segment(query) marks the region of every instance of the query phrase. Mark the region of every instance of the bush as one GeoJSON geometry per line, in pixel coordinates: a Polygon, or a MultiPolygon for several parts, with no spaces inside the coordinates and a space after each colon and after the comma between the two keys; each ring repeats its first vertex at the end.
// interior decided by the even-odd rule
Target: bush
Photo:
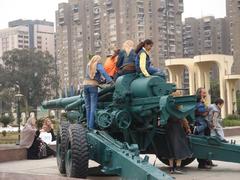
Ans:
{"type": "Polygon", "coordinates": [[[7,127],[7,125],[14,121],[12,117],[10,116],[3,116],[0,118],[0,122],[5,126],[3,127],[7,127]]]}
{"type": "Polygon", "coordinates": [[[4,137],[7,135],[7,132],[4,130],[3,129],[2,134],[4,137]]]}
{"type": "Polygon", "coordinates": [[[234,113],[233,115],[229,115],[224,119],[231,120],[240,120],[240,115],[235,115],[234,113]]]}
{"type": "Polygon", "coordinates": [[[223,120],[223,125],[224,127],[235,126],[240,126],[240,120],[232,119],[227,119],[223,120]]]}

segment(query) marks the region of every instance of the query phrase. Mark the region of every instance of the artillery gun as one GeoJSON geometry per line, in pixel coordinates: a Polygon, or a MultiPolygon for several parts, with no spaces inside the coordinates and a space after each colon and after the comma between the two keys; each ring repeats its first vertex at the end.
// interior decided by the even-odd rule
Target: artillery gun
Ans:
{"type": "MultiPolygon", "coordinates": [[[[98,95],[98,103],[95,115],[95,130],[86,128],[86,122],[84,98],[83,94],[76,96],[46,101],[42,103],[43,107],[49,109],[64,109],[66,112],[67,121],[62,121],[60,125],[57,140],[57,162],[59,170],[62,174],[72,177],[86,178],[89,170],[88,165],[88,160],[93,160],[100,164],[101,172],[108,174],[115,174],[120,176],[124,179],[149,179],[153,180],[158,179],[173,179],[168,175],[152,165],[148,162],[149,158],[147,155],[143,158],[138,155],[143,154],[154,154],[166,164],[167,160],[162,159],[162,152],[165,148],[165,128],[169,118],[174,116],[178,119],[182,119],[186,118],[190,121],[194,121],[194,114],[196,102],[196,96],[187,96],[173,97],[171,94],[177,90],[175,84],[167,83],[163,77],[159,76],[151,76],[147,78],[134,74],[128,74],[118,78],[114,86],[105,88],[100,91],[98,95]]],[[[212,159],[234,162],[240,162],[240,147],[233,144],[226,144],[213,137],[195,136],[190,134],[189,142],[195,158],[212,159]]],[[[182,162],[183,166],[187,165],[192,162],[194,158],[187,159],[182,162]]]]}

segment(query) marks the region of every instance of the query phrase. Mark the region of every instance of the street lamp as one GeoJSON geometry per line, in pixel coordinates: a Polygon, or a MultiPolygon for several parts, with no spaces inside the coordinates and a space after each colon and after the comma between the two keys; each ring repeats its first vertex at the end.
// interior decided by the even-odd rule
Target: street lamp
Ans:
{"type": "Polygon", "coordinates": [[[21,116],[20,107],[20,101],[23,96],[23,95],[19,93],[15,95],[15,97],[17,101],[17,116],[18,130],[18,139],[16,143],[16,145],[20,145],[20,120],[21,116]]]}

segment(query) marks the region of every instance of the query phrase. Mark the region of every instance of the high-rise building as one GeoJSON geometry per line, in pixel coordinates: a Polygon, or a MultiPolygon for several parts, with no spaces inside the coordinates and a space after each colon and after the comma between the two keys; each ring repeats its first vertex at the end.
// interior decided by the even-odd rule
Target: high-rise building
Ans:
{"type": "Polygon", "coordinates": [[[197,19],[192,17],[188,18],[186,18],[184,23],[183,26],[183,53],[185,57],[192,57],[197,54],[198,54],[202,53],[200,51],[199,39],[200,39],[199,27],[199,23],[197,19]]]}
{"type": "Polygon", "coordinates": [[[230,47],[230,40],[228,24],[226,18],[219,18],[215,19],[214,17],[210,16],[206,17],[205,17],[198,19],[190,17],[191,18],[186,18],[183,27],[183,49],[184,57],[192,57],[196,55],[207,54],[231,54],[230,47]]]}
{"type": "MultiPolygon", "coordinates": [[[[212,54],[231,54],[230,45],[230,39],[228,23],[226,18],[215,18],[212,16],[207,16],[197,19],[192,17],[186,18],[183,27],[183,51],[184,57],[189,57],[191,58],[197,55],[212,54]]],[[[211,68],[210,76],[212,80],[218,79],[218,69],[216,64],[213,64],[211,68]]],[[[188,88],[188,72],[186,69],[184,72],[184,77],[183,87],[188,88]]]]}
{"type": "Polygon", "coordinates": [[[2,57],[2,54],[6,51],[8,51],[16,48],[20,49],[27,48],[34,48],[38,49],[42,51],[48,51],[51,55],[55,56],[54,35],[54,24],[51,22],[35,20],[34,21],[30,20],[23,20],[19,19],[19,20],[9,22],[9,27],[5,29],[0,30],[0,57],[2,57]]]}
{"type": "Polygon", "coordinates": [[[29,48],[29,35],[28,28],[24,26],[18,26],[20,27],[8,28],[0,30],[0,59],[5,51],[8,51],[17,48],[21,49],[25,48],[29,48]]]}
{"type": "Polygon", "coordinates": [[[106,55],[111,54],[115,47],[120,48],[124,41],[130,39],[134,41],[136,46],[141,41],[148,38],[154,40],[154,46],[151,53],[152,60],[155,66],[164,66],[164,60],[170,58],[182,57],[183,53],[182,48],[182,25],[181,18],[183,10],[183,0],[120,0],[69,0],[69,3],[63,3],[59,4],[56,14],[56,26],[57,62],[60,78],[60,85],[62,88],[80,85],[84,78],[86,64],[88,60],[89,55],[94,54],[100,54],[104,59],[106,55]]]}
{"type": "Polygon", "coordinates": [[[240,0],[226,0],[226,11],[227,17],[229,24],[230,30],[231,46],[231,50],[233,54],[234,58],[234,63],[232,67],[232,73],[235,74],[239,74],[240,72],[240,0]]]}
{"type": "Polygon", "coordinates": [[[29,48],[34,48],[38,49],[42,51],[49,51],[49,53],[53,56],[55,56],[55,52],[54,35],[55,37],[54,28],[54,24],[55,23],[44,20],[24,20],[20,19],[18,20],[12,21],[8,23],[10,29],[12,27],[16,27],[23,26],[28,27],[29,39],[29,48]]]}

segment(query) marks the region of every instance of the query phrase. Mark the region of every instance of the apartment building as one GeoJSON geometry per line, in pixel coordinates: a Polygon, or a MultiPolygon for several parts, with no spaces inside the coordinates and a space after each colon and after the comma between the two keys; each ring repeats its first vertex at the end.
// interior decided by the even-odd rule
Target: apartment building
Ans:
{"type": "MultiPolygon", "coordinates": [[[[226,18],[216,18],[212,16],[203,17],[198,19],[192,17],[186,18],[183,27],[183,51],[184,57],[189,57],[191,58],[197,55],[210,54],[231,54],[230,41],[229,29],[228,22],[226,18]]],[[[216,65],[211,66],[210,78],[214,80],[218,79],[218,69],[216,65]]],[[[183,87],[188,88],[188,73],[187,68],[184,73],[184,77],[183,87]]]]}
{"type": "Polygon", "coordinates": [[[20,27],[8,28],[0,30],[0,59],[5,51],[8,51],[17,48],[21,49],[24,48],[29,48],[29,35],[28,28],[24,26],[18,26],[20,27]]]}
{"type": "Polygon", "coordinates": [[[1,58],[4,52],[7,51],[17,48],[19,49],[28,48],[36,48],[42,51],[48,51],[54,56],[55,56],[54,35],[54,27],[52,22],[43,21],[35,20],[36,21],[28,20],[20,20],[22,19],[14,21],[9,22],[9,27],[4,29],[0,30],[0,58],[1,58]]]}
{"type": "Polygon", "coordinates": [[[227,20],[226,18],[218,18],[216,19],[212,16],[207,16],[209,17],[205,17],[198,19],[190,17],[191,18],[186,18],[183,27],[183,51],[184,57],[192,57],[196,55],[207,54],[231,54],[230,45],[230,41],[229,30],[227,20]]]}
{"type": "Polygon", "coordinates": [[[89,55],[94,54],[100,54],[104,59],[107,55],[111,54],[114,48],[120,48],[122,44],[125,40],[130,39],[134,41],[136,45],[141,41],[147,38],[154,40],[154,46],[151,55],[154,65],[164,67],[164,59],[180,57],[183,57],[182,44],[182,23],[181,18],[183,10],[183,0],[120,0],[69,0],[69,2],[59,4],[56,14],[56,26],[57,62],[60,78],[60,84],[62,88],[73,86],[76,87],[81,84],[84,78],[85,70],[89,55]]]}
{"type": "Polygon", "coordinates": [[[8,23],[9,28],[15,27],[24,26],[28,28],[29,36],[29,48],[34,48],[38,49],[42,51],[49,51],[49,53],[53,56],[55,56],[55,47],[54,40],[55,36],[54,29],[54,24],[55,23],[44,20],[24,20],[20,19],[18,20],[12,21],[8,23]]]}
{"type": "Polygon", "coordinates": [[[235,74],[240,74],[240,0],[226,0],[226,11],[227,17],[229,24],[230,31],[231,47],[231,51],[234,57],[234,63],[232,67],[232,73],[235,74]]]}

